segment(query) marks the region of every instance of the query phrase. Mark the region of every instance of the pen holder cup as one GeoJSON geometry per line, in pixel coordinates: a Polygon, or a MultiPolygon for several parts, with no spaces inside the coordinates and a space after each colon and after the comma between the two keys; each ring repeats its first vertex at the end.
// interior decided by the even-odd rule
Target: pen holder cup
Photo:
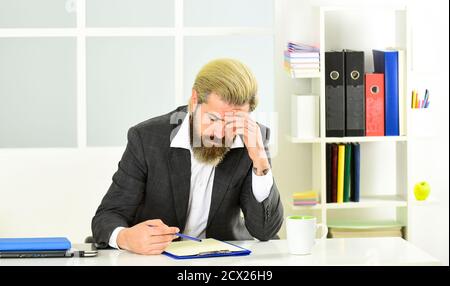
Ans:
{"type": "Polygon", "coordinates": [[[419,137],[427,138],[435,136],[435,127],[434,114],[432,109],[428,108],[424,108],[420,109],[410,109],[409,115],[408,126],[408,136],[416,137],[421,138],[419,137]]]}

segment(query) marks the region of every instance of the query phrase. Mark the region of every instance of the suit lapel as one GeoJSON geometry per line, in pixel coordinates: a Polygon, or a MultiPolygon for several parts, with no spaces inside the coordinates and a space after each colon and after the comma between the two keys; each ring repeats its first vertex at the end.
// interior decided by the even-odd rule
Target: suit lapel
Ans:
{"type": "Polygon", "coordinates": [[[191,165],[190,151],[185,149],[179,148],[169,148],[168,164],[169,168],[170,175],[171,185],[174,201],[176,214],[179,224],[180,231],[183,231],[185,226],[187,210],[189,201],[190,191],[191,165]]]}
{"type": "Polygon", "coordinates": [[[208,227],[213,218],[215,214],[219,208],[233,178],[240,160],[241,160],[243,152],[246,148],[236,148],[231,150],[226,156],[222,162],[216,167],[215,171],[211,202],[207,225],[208,227]]]}

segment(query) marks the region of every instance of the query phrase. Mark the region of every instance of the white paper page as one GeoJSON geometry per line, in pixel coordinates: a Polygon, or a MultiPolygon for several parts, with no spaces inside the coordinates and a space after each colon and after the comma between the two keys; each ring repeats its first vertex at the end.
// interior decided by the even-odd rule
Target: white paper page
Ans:
{"type": "Polygon", "coordinates": [[[209,239],[204,239],[200,242],[192,241],[191,240],[179,241],[171,243],[165,250],[167,252],[177,256],[186,256],[197,255],[201,253],[209,252],[214,251],[229,251],[233,252],[238,251],[242,251],[242,249],[238,247],[232,245],[212,238],[207,238],[209,239]]]}

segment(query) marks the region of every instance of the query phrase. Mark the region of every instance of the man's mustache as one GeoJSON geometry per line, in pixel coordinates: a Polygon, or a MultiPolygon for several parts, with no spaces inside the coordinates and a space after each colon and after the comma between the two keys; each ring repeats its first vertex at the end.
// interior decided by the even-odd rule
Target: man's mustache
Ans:
{"type": "Polygon", "coordinates": [[[193,135],[195,139],[193,141],[193,147],[216,147],[214,148],[223,147],[231,147],[234,141],[235,137],[234,138],[220,137],[222,138],[212,135],[207,135],[207,134],[199,136],[195,131],[193,135]]]}

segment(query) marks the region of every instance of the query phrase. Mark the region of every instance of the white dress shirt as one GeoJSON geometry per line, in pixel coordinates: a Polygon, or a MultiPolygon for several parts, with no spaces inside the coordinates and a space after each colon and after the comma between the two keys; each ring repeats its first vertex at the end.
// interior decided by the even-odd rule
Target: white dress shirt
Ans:
{"type": "MultiPolygon", "coordinates": [[[[177,133],[172,140],[170,146],[172,148],[182,148],[190,150],[191,158],[191,170],[190,193],[187,214],[186,224],[183,233],[190,236],[201,238],[205,238],[206,229],[211,201],[215,170],[215,166],[200,162],[194,158],[190,143],[189,132],[189,114],[187,114],[180,127],[177,133]]],[[[262,202],[268,197],[273,184],[273,177],[270,168],[266,175],[258,176],[252,171],[252,190],[255,197],[258,202],[262,202]]],[[[117,243],[117,234],[125,227],[117,227],[113,232],[108,243],[111,247],[118,248],[117,243]]],[[[236,136],[235,140],[230,148],[246,148],[240,136],[236,136]]]]}

